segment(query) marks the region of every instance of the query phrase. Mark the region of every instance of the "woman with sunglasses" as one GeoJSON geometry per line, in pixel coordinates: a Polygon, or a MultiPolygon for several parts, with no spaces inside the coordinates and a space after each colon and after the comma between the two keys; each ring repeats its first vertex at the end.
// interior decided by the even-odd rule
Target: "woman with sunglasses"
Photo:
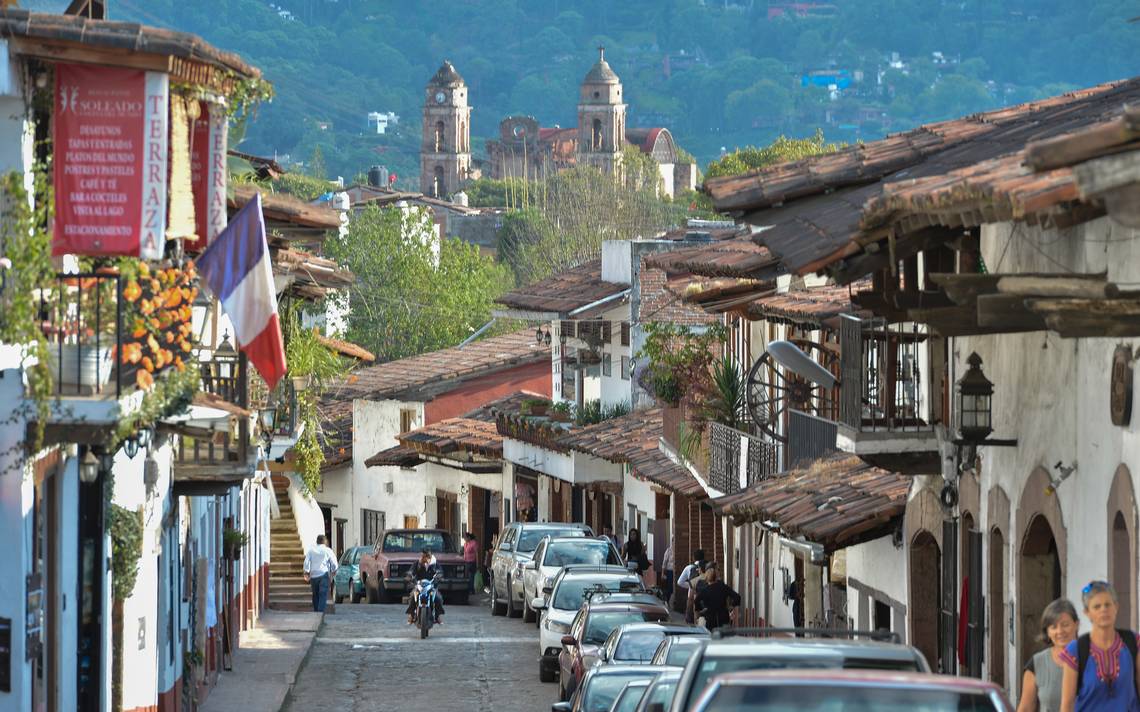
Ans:
{"type": "Polygon", "coordinates": [[[1092,630],[1068,644],[1059,657],[1064,669],[1061,712],[1140,712],[1140,701],[1135,683],[1140,676],[1140,658],[1137,654],[1137,636],[1133,631],[1116,629],[1115,623],[1118,610],[1117,595],[1111,584],[1104,581],[1092,581],[1081,590],[1085,613],[1092,625],[1092,630]]]}
{"type": "Polygon", "coordinates": [[[1077,611],[1069,600],[1062,598],[1054,601],[1047,606],[1042,614],[1040,642],[1050,646],[1035,654],[1026,664],[1023,675],[1022,693],[1016,712],[1059,712],[1061,704],[1063,669],[1060,657],[1068,644],[1076,638],[1079,622],[1077,611]]]}

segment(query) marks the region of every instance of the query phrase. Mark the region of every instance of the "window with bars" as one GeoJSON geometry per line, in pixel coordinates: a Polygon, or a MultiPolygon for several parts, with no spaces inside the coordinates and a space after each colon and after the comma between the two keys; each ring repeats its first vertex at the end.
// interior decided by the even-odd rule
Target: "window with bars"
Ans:
{"type": "Polygon", "coordinates": [[[414,429],[416,417],[416,411],[413,409],[400,409],[400,433],[406,433],[414,429]]]}

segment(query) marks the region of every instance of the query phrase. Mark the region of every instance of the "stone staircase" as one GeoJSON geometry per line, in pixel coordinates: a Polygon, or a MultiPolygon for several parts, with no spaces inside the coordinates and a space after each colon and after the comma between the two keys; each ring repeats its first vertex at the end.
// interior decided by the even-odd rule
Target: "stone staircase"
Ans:
{"type": "Polygon", "coordinates": [[[276,497],[281,516],[271,520],[270,539],[269,590],[269,604],[271,608],[287,610],[311,610],[311,591],[303,576],[303,565],[304,553],[296,525],[293,510],[285,486],[275,486],[276,497]]]}

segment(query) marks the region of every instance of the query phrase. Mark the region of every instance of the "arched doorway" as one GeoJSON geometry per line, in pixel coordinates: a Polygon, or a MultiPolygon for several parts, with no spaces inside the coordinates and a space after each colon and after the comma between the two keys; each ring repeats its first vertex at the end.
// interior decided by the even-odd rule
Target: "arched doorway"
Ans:
{"type": "Polygon", "coordinates": [[[1119,610],[1117,618],[1119,626],[1126,623],[1130,628],[1133,624],[1133,618],[1132,549],[1131,540],[1124,514],[1118,510],[1115,514],[1112,525],[1112,556],[1110,573],[1111,581],[1117,592],[1118,596],[1119,610]]]}
{"type": "Polygon", "coordinates": [[[1044,515],[1038,514],[1033,517],[1025,531],[1021,546],[1018,579],[1019,667],[1039,649],[1037,638],[1041,615],[1048,603],[1060,597],[1062,592],[1062,580],[1061,561],[1052,528],[1044,515]]]}
{"type": "Polygon", "coordinates": [[[933,669],[939,670],[939,615],[941,608],[941,595],[940,584],[941,566],[939,546],[933,535],[928,530],[920,530],[913,539],[910,546],[909,571],[911,586],[911,599],[910,604],[912,635],[911,644],[922,652],[933,669]]]}
{"type": "Polygon", "coordinates": [[[1004,558],[1005,542],[1001,530],[995,527],[990,531],[988,578],[989,630],[990,637],[989,664],[990,680],[999,686],[1005,687],[1006,625],[1004,611],[1006,570],[1004,558]]]}

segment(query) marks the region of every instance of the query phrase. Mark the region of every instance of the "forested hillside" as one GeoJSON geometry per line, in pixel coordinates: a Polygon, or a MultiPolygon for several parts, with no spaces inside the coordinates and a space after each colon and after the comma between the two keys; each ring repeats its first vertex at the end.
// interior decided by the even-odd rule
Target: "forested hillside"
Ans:
{"type": "Polygon", "coordinates": [[[308,162],[318,146],[330,174],[351,177],[380,162],[399,175],[401,185],[416,185],[422,88],[443,59],[450,59],[466,79],[474,107],[472,145],[478,156],[502,117],[512,113],[532,114],[545,125],[574,125],[577,84],[594,61],[599,44],[624,82],[630,126],[666,125],[703,166],[726,148],[764,144],[780,133],[806,137],[822,126],[828,141],[870,139],[926,121],[951,117],[1140,73],[1140,23],[1127,21],[1140,14],[1140,0],[962,0],[839,0],[793,4],[724,0],[218,0],[112,0],[112,17],[192,31],[255,62],[276,86],[277,99],[263,107],[247,133],[244,149],[308,162]],[[368,112],[396,112],[401,122],[382,137],[367,126],[368,112]]]}

